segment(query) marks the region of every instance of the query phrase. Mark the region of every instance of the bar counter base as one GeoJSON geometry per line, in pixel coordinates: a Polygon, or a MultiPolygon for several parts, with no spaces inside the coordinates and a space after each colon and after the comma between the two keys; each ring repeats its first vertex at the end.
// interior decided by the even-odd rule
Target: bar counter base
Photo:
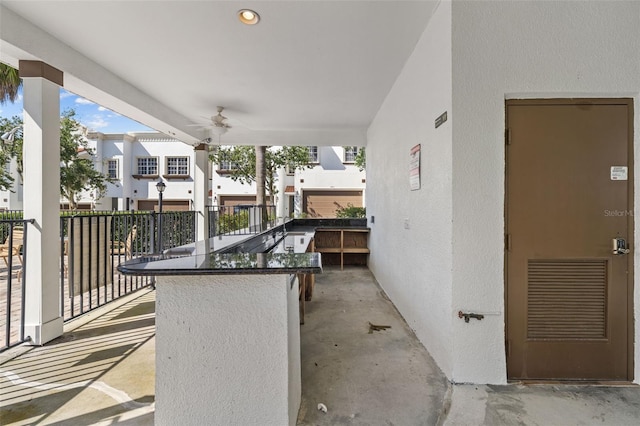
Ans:
{"type": "Polygon", "coordinates": [[[301,400],[300,339],[297,280],[288,275],[195,275],[191,276],[157,276],[156,321],[156,374],[155,423],[159,425],[197,425],[210,424],[241,425],[295,425],[301,400]]]}

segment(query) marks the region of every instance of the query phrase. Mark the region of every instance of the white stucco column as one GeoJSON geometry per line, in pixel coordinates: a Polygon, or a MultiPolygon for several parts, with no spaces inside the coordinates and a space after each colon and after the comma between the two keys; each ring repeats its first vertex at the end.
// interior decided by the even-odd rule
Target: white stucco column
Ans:
{"type": "Polygon", "coordinates": [[[120,158],[119,172],[122,180],[122,192],[119,210],[126,210],[130,211],[134,205],[134,179],[130,171],[135,161],[136,161],[133,152],[133,145],[135,138],[130,135],[123,135],[122,150],[122,155],[120,158]],[[128,198],[130,203],[125,202],[128,198]]]}
{"type": "Polygon", "coordinates": [[[40,61],[20,61],[19,68],[20,76],[23,80],[24,108],[24,146],[23,153],[24,175],[24,219],[35,219],[34,224],[27,227],[27,239],[25,276],[26,286],[25,309],[25,335],[31,338],[31,344],[41,345],[61,335],[63,331],[63,321],[59,313],[60,294],[59,290],[60,234],[59,212],[60,192],[59,180],[60,123],[59,88],[62,84],[62,72],[40,61]]]}
{"type": "Polygon", "coordinates": [[[13,210],[23,210],[23,180],[19,177],[17,160],[13,157],[10,162],[10,176],[16,176],[17,178],[13,183],[12,191],[8,191],[9,204],[9,208],[13,210]]]}
{"type": "Polygon", "coordinates": [[[196,211],[197,221],[196,227],[197,231],[196,240],[203,240],[209,238],[209,229],[208,214],[207,210],[209,189],[210,167],[208,155],[208,146],[205,144],[201,144],[195,148],[194,186],[194,210],[196,211]]]}
{"type": "MultiPolygon", "coordinates": [[[[104,153],[103,134],[100,134],[95,140],[94,155],[91,157],[95,170],[105,175],[105,162],[104,153]]],[[[96,194],[96,190],[93,191],[92,199],[94,199],[94,203],[93,208],[96,210],[111,210],[111,201],[109,198],[109,204],[106,206],[104,197],[94,198],[96,194]]]]}

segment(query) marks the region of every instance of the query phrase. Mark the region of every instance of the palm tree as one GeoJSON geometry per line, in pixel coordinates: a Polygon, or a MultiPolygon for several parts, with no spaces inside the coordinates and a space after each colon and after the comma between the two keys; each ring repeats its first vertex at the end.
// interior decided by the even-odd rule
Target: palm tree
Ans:
{"type": "Polygon", "coordinates": [[[4,104],[8,102],[14,103],[18,98],[18,93],[19,89],[22,84],[22,80],[20,79],[18,70],[6,64],[0,63],[0,104],[4,104]]]}
{"type": "Polygon", "coordinates": [[[266,156],[266,146],[255,146],[256,168],[256,203],[261,212],[260,232],[266,229],[266,223],[268,219],[267,215],[266,196],[265,184],[266,166],[265,158],[266,156]]]}

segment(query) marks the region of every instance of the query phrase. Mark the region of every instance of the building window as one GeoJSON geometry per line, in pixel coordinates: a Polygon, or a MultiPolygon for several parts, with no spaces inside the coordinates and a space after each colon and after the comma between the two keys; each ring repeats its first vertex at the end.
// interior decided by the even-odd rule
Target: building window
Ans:
{"type": "Polygon", "coordinates": [[[291,164],[287,164],[286,169],[286,174],[290,176],[295,175],[295,172],[296,168],[291,164]]]}
{"type": "Polygon", "coordinates": [[[318,147],[316,146],[310,146],[308,147],[309,155],[309,163],[317,163],[319,162],[318,151],[318,147]]]}
{"type": "Polygon", "coordinates": [[[344,147],[344,162],[347,163],[354,163],[358,154],[358,147],[352,146],[346,146],[348,147],[344,147]]]}
{"type": "Polygon", "coordinates": [[[158,175],[158,157],[137,157],[137,175],[158,175]]]}
{"type": "Polygon", "coordinates": [[[235,162],[233,162],[224,157],[222,157],[220,162],[218,166],[218,171],[221,172],[230,172],[238,169],[238,164],[235,162]]]}
{"type": "Polygon", "coordinates": [[[167,169],[167,175],[183,175],[181,176],[189,175],[189,157],[167,157],[166,159],[167,165],[166,163],[167,169]]]}
{"type": "Polygon", "coordinates": [[[114,180],[120,179],[119,178],[119,163],[117,159],[109,159],[107,162],[107,178],[114,180]]]}

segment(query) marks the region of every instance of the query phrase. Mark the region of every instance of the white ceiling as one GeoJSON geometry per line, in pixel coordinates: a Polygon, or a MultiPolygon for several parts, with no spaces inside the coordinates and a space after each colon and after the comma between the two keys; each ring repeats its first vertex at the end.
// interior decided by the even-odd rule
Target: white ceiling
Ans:
{"type": "Polygon", "coordinates": [[[18,59],[40,59],[64,71],[66,88],[150,126],[183,139],[207,136],[200,128],[186,125],[201,122],[215,113],[217,105],[222,105],[233,129],[221,138],[224,143],[327,145],[360,145],[364,143],[366,131],[422,33],[438,2],[434,1],[199,1],[27,1],[1,0],[0,60],[14,65],[18,59]],[[239,22],[235,13],[242,8],[253,8],[262,18],[257,26],[245,26],[239,22]]]}

